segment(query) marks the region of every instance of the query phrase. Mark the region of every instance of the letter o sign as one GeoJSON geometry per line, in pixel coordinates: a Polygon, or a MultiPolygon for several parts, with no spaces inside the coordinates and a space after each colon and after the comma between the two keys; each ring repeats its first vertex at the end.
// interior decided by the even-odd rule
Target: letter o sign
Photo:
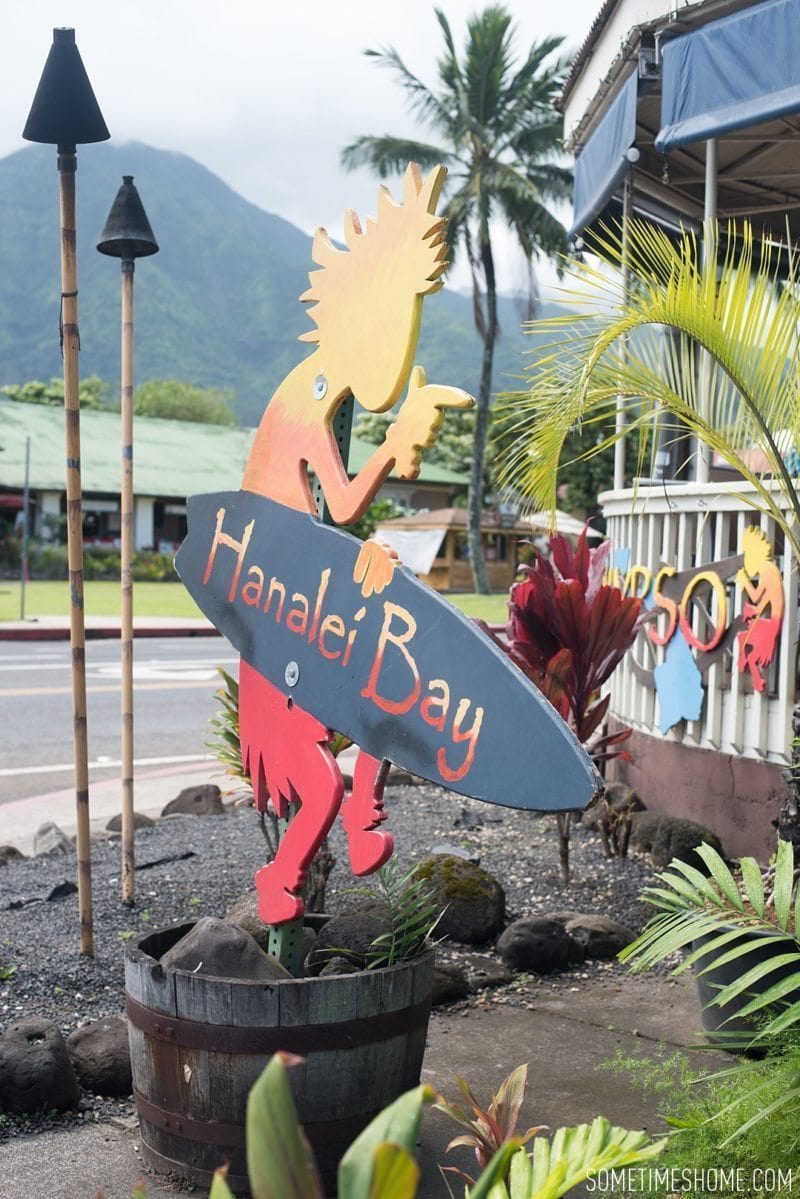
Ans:
{"type": "Polygon", "coordinates": [[[727,612],[728,604],[727,593],[724,583],[715,571],[699,571],[687,584],[680,602],[679,613],[680,629],[688,643],[694,648],[702,652],[712,651],[720,642],[727,626],[727,612]],[[706,642],[700,641],[692,629],[689,618],[690,606],[695,589],[702,583],[709,583],[717,599],[717,614],[716,623],[711,638],[706,642]]]}

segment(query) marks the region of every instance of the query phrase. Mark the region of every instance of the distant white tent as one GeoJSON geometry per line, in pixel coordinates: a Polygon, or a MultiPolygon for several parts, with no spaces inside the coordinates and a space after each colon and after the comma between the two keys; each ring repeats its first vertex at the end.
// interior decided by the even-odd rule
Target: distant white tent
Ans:
{"type": "MultiPolygon", "coordinates": [[[[567,513],[557,510],[555,514],[555,531],[568,536],[578,536],[584,530],[585,522],[567,513]]],[[[520,516],[520,522],[529,524],[538,533],[545,535],[553,531],[553,514],[549,511],[541,511],[528,515],[520,516]]],[[[589,525],[587,534],[590,539],[600,540],[604,539],[604,534],[594,529],[589,525]]]]}

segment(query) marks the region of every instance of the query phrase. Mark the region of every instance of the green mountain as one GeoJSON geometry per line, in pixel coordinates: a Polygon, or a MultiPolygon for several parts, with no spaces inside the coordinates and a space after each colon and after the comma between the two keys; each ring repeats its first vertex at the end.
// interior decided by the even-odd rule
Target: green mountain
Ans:
{"type": "MultiPolygon", "coordinates": [[[[94,249],[123,174],[133,174],[161,251],[136,265],[135,374],[137,384],[151,378],[177,377],[201,385],[231,388],[240,422],[254,425],[278,382],[308,349],[295,339],[311,325],[297,296],[305,290],[310,267],[310,237],[286,221],[246,201],[202,165],[183,155],[133,143],[79,147],[77,182],[79,302],[82,376],[95,374],[115,385],[119,377],[119,267],[117,262],[94,249]]],[[[58,182],[54,147],[32,146],[0,160],[0,374],[0,385],[60,375],[58,182]]],[[[473,327],[471,298],[446,289],[426,302],[418,360],[426,367],[429,379],[477,390],[482,348],[473,327]]],[[[495,386],[499,390],[513,385],[522,368],[521,352],[532,346],[519,330],[520,314],[514,302],[503,298],[500,313],[503,334],[496,353],[495,386]]]]}

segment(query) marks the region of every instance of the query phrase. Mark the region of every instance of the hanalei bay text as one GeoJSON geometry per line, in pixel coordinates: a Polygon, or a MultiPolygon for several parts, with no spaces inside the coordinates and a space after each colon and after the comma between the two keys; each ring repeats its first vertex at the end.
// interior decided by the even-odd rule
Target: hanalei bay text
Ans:
{"type": "MultiPolygon", "coordinates": [[[[486,710],[467,697],[453,698],[449,682],[443,678],[423,679],[414,650],[418,624],[409,609],[388,599],[370,599],[382,604],[383,612],[366,679],[361,680],[360,695],[384,712],[400,718],[415,710],[428,727],[442,735],[443,743],[435,749],[435,765],[444,783],[457,783],[466,777],[474,763],[486,710]],[[391,658],[396,681],[398,660],[405,669],[407,693],[398,699],[382,692],[382,679],[391,658]]],[[[246,524],[238,540],[223,529],[227,509],[219,508],[216,525],[203,576],[203,586],[219,587],[222,579],[227,586],[227,603],[247,605],[303,640],[332,668],[348,669],[367,609],[363,602],[349,616],[326,610],[326,596],[333,573],[330,567],[321,570],[314,595],[291,589],[290,583],[273,575],[269,577],[263,567],[247,559],[256,524],[255,517],[246,524]],[[215,568],[220,549],[234,552],[220,556],[221,571],[215,568]]]]}

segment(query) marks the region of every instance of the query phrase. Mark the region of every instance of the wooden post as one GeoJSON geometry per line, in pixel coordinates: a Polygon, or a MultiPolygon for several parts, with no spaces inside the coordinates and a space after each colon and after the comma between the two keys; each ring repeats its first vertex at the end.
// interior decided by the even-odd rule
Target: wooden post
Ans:
{"type": "Polygon", "coordinates": [[[80,462],[79,352],[75,203],[76,150],[74,145],[58,145],[58,164],[60,188],[61,258],[62,297],[61,306],[66,446],[67,541],[70,593],[70,640],[71,644],[77,836],[76,843],[80,924],[80,952],[91,957],[94,953],[89,804],[83,566],[83,541],[80,462]]]}
{"type": "Polygon", "coordinates": [[[123,903],[133,903],[135,896],[134,824],[133,577],[134,527],[133,456],[133,347],[135,258],[158,252],[158,247],[131,175],[125,175],[116,196],[97,246],[98,252],[121,259],[121,471],[120,494],[121,520],[121,763],[122,767],[121,826],[121,890],[123,903]]]}
{"type": "Polygon", "coordinates": [[[124,903],[133,903],[135,896],[133,729],[134,719],[133,682],[133,542],[134,522],[133,471],[133,365],[134,259],[121,259],[121,568],[121,751],[122,773],[121,840],[121,896],[124,903]]]}

